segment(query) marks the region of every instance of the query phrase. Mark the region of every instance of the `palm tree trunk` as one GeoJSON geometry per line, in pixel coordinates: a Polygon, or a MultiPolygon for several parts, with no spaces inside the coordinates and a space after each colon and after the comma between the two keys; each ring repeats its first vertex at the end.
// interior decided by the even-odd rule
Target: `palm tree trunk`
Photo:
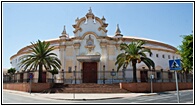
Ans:
{"type": "Polygon", "coordinates": [[[133,72],[133,82],[137,82],[136,67],[136,64],[137,60],[133,60],[132,62],[133,72]]]}
{"type": "Polygon", "coordinates": [[[38,83],[42,83],[42,65],[43,64],[39,63],[39,72],[38,83]]]}

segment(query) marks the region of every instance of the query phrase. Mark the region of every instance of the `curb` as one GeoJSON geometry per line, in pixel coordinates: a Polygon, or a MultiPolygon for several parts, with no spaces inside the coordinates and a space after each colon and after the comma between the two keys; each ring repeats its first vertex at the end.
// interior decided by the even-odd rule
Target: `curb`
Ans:
{"type": "Polygon", "coordinates": [[[63,100],[76,101],[87,101],[98,100],[102,100],[115,99],[120,99],[125,97],[114,97],[108,98],[104,98],[90,99],[84,99],[86,98],[80,99],[66,99],[56,98],[44,97],[45,98],[59,100],[63,100]]]}
{"type": "Polygon", "coordinates": [[[149,94],[139,95],[142,96],[148,96],[159,95],[158,93],[147,93],[149,94]]]}

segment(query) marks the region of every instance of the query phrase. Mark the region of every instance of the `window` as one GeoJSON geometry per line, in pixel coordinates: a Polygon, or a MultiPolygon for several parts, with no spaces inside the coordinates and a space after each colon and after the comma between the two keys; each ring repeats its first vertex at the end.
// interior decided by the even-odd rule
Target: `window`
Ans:
{"type": "Polygon", "coordinates": [[[149,53],[149,55],[151,58],[153,54],[150,55],[149,53]]]}
{"type": "Polygon", "coordinates": [[[172,73],[170,72],[168,72],[168,78],[171,79],[172,79],[172,73]]]}
{"type": "Polygon", "coordinates": [[[181,78],[180,77],[179,73],[177,73],[177,79],[181,78]]]}
{"type": "Polygon", "coordinates": [[[156,54],[156,57],[158,57],[158,54],[156,54]]]}
{"type": "Polygon", "coordinates": [[[161,72],[157,72],[156,75],[157,73],[157,80],[160,80],[161,78],[161,72]]]}
{"type": "Polygon", "coordinates": [[[163,56],[162,54],[162,58],[165,58],[164,54],[163,56]]]}
{"type": "Polygon", "coordinates": [[[168,59],[170,59],[170,55],[168,55],[168,59]]]}
{"type": "Polygon", "coordinates": [[[72,69],[72,67],[68,67],[68,72],[71,73],[72,69]]]}

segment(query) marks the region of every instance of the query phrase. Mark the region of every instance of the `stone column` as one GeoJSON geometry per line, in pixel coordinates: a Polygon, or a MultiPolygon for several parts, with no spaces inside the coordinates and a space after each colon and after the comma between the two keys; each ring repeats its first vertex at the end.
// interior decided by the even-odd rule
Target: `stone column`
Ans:
{"type": "Polygon", "coordinates": [[[61,69],[59,70],[59,74],[57,75],[56,82],[59,83],[63,83],[63,76],[65,79],[65,74],[63,74],[62,70],[64,70],[64,73],[66,69],[65,68],[65,57],[66,53],[65,48],[66,50],[65,40],[64,39],[60,39],[59,46],[59,52],[61,64],[61,69]]]}
{"type": "MultiPolygon", "coordinates": [[[[75,60],[74,63],[75,66],[77,66],[76,71],[76,80],[77,78],[76,82],[77,84],[82,82],[80,81],[82,80],[78,80],[81,79],[81,72],[80,74],[81,71],[80,64],[79,60],[78,62],[76,56],[80,54],[79,53],[80,43],[74,43],[73,47],[74,45],[75,55],[73,60],[75,60]]],[[[75,70],[75,69],[74,68],[74,70],[75,70]]]]}
{"type": "MultiPolygon", "coordinates": [[[[123,66],[119,71],[117,75],[118,77],[117,78],[122,80],[120,81],[124,81],[125,79],[125,70],[126,70],[123,66]],[[121,72],[121,70],[122,70],[122,71],[121,72]],[[121,76],[118,76],[119,75],[121,76]]],[[[122,42],[121,38],[120,41],[117,42],[115,46],[116,46],[116,52],[115,56],[117,57],[121,52],[120,47],[120,45],[122,42]]]]}
{"type": "MultiPolygon", "coordinates": [[[[99,70],[103,72],[99,74],[101,75],[97,77],[100,79],[100,78],[105,78],[106,79],[106,72],[108,68],[108,64],[107,63],[108,59],[107,46],[107,42],[102,42],[101,41],[100,46],[102,50],[102,52],[101,57],[102,57],[100,65],[101,65],[101,70],[99,70]],[[105,66],[105,68],[103,71],[103,66],[105,66]]],[[[101,82],[103,83],[103,81],[98,81],[101,82]]],[[[103,80],[105,79],[101,79],[103,80]]],[[[106,82],[106,80],[104,81],[106,82]]]]}

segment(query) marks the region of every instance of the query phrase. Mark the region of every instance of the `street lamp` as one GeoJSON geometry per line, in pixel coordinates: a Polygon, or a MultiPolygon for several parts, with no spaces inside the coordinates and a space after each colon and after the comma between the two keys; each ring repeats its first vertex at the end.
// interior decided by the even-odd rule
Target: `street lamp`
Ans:
{"type": "Polygon", "coordinates": [[[161,75],[162,79],[161,77],[163,83],[163,69],[161,69],[161,75]]]}
{"type": "Polygon", "coordinates": [[[152,80],[154,79],[154,75],[152,73],[150,77],[151,81],[151,93],[153,93],[153,81],[152,80]]]}
{"type": "Polygon", "coordinates": [[[64,83],[64,69],[62,69],[63,75],[63,85],[64,83]]]}
{"type": "Polygon", "coordinates": [[[75,85],[76,83],[76,70],[77,66],[75,66],[74,77],[75,75],[75,85]]]}
{"type": "Polygon", "coordinates": [[[17,77],[17,83],[21,80],[20,79],[20,74],[18,70],[17,72],[17,76],[16,79],[17,77]],[[18,78],[18,76],[19,76],[19,78],[18,78]],[[18,82],[18,79],[19,80],[18,82]]]}
{"type": "Polygon", "coordinates": [[[117,75],[116,74],[116,73],[113,68],[111,73],[112,79],[112,85],[113,83],[113,76],[117,75]]]}
{"type": "Polygon", "coordinates": [[[125,81],[125,72],[126,68],[127,67],[123,66],[123,71],[122,69],[123,75],[123,81],[125,81]]]}
{"type": "Polygon", "coordinates": [[[105,85],[105,65],[103,65],[103,82],[105,85]]]}
{"type": "MultiPolygon", "coordinates": [[[[74,74],[75,80],[75,85],[76,83],[76,70],[77,66],[75,66],[74,74]]],[[[75,87],[74,85],[74,90],[73,97],[75,100],[75,87]]]]}

